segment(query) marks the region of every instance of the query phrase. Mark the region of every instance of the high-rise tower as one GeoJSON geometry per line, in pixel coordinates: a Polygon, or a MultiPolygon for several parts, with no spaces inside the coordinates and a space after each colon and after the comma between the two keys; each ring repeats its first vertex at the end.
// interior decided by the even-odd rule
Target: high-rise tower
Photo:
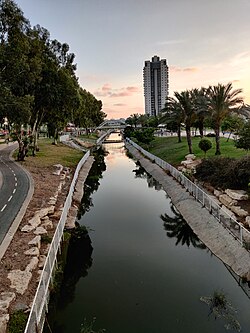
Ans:
{"type": "Polygon", "coordinates": [[[166,98],[168,95],[168,67],[166,59],[161,59],[155,55],[152,59],[152,61],[145,61],[145,65],[143,69],[144,92],[145,102],[145,113],[151,116],[157,116],[161,110],[165,106],[166,98]]]}

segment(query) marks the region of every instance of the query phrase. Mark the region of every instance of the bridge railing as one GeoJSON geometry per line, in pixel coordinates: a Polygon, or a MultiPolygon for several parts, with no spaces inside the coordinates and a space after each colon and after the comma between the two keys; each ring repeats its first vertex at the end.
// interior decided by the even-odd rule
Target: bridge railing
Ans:
{"type": "Polygon", "coordinates": [[[185,175],[170,164],[156,156],[150,153],[134,142],[127,137],[125,141],[132,145],[144,155],[153,161],[163,169],[168,171],[190,194],[208,210],[236,239],[240,242],[242,246],[249,245],[250,239],[250,231],[248,230],[239,222],[232,216],[228,214],[225,210],[196,184],[189,180],[185,175]]]}
{"type": "Polygon", "coordinates": [[[100,145],[105,139],[105,138],[111,134],[112,133],[112,129],[109,130],[100,137],[98,139],[97,138],[96,145],[100,145]]]}
{"type": "Polygon", "coordinates": [[[45,318],[45,315],[48,310],[49,294],[49,288],[51,281],[53,277],[54,268],[57,263],[57,255],[63,235],[64,228],[69,210],[71,206],[73,194],[76,182],[81,168],[88,158],[90,154],[89,150],[83,157],[80,161],[76,168],[72,182],[69,191],[68,195],[66,199],[62,213],[49,249],[45,263],[41,274],[40,279],[30,312],[26,327],[24,333],[42,332],[43,327],[45,318]]]}

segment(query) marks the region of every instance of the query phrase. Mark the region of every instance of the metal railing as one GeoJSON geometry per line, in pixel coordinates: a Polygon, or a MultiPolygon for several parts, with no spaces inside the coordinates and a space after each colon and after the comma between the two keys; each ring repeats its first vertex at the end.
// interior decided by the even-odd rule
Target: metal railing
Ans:
{"type": "Polygon", "coordinates": [[[64,228],[66,221],[68,212],[71,206],[73,193],[78,176],[81,168],[86,161],[90,154],[89,150],[83,157],[78,164],[76,169],[74,175],[69,191],[68,195],[66,199],[62,213],[49,249],[45,263],[33,302],[30,313],[24,333],[42,332],[43,327],[45,318],[45,315],[48,310],[49,294],[49,288],[53,274],[54,268],[57,262],[57,253],[60,248],[60,244],[63,234],[64,228]]]}
{"type": "Polygon", "coordinates": [[[229,215],[210,195],[206,193],[197,185],[188,179],[185,175],[170,164],[156,156],[150,153],[134,142],[130,139],[126,137],[126,141],[142,153],[146,157],[153,161],[163,169],[168,171],[190,194],[208,210],[236,239],[240,242],[242,246],[249,244],[250,238],[250,231],[248,230],[239,222],[232,216],[229,215]]]}

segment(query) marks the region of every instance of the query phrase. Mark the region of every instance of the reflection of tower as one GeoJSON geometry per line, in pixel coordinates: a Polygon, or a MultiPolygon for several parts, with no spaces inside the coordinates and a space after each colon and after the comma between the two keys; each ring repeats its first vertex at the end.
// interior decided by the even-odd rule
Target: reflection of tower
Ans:
{"type": "Polygon", "coordinates": [[[152,116],[157,116],[162,109],[165,105],[166,99],[168,96],[168,84],[169,78],[168,71],[168,67],[166,59],[161,59],[155,55],[152,59],[152,61],[145,61],[145,65],[143,69],[144,92],[145,102],[145,114],[152,116]]]}

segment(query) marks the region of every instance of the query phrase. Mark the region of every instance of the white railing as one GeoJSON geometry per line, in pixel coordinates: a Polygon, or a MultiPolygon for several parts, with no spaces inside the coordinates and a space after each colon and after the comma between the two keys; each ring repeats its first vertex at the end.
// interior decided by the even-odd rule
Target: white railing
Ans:
{"type": "Polygon", "coordinates": [[[249,244],[250,235],[250,231],[246,229],[243,225],[230,215],[211,198],[211,196],[206,193],[197,185],[191,181],[181,172],[175,168],[170,164],[156,156],[150,153],[134,142],[127,137],[125,141],[132,145],[144,155],[153,161],[163,169],[168,171],[191,195],[207,209],[241,244],[243,247],[245,244],[249,244]]]}
{"type": "Polygon", "coordinates": [[[112,130],[111,128],[110,130],[109,130],[100,137],[97,139],[96,144],[97,145],[101,144],[105,139],[105,138],[111,134],[112,130]]]}
{"type": "Polygon", "coordinates": [[[88,158],[90,154],[89,150],[83,157],[78,164],[70,187],[68,195],[64,204],[64,207],[52,241],[50,247],[40,279],[37,290],[35,295],[30,313],[24,333],[42,332],[43,327],[45,318],[45,314],[48,310],[49,294],[49,288],[53,274],[54,268],[57,262],[57,254],[60,247],[60,243],[63,235],[64,228],[66,221],[68,212],[71,206],[73,193],[78,176],[81,168],[88,158]]]}

